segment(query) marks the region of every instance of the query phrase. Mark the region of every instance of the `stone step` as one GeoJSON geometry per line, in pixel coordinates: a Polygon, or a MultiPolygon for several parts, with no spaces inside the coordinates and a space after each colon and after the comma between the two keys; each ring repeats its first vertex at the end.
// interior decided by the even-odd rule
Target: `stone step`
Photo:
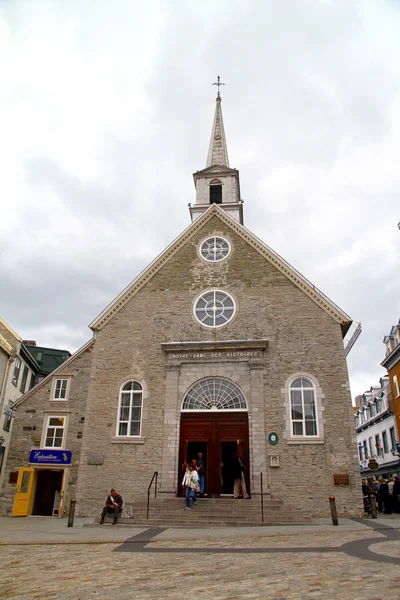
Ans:
{"type": "MultiPolygon", "coordinates": [[[[198,529],[204,529],[208,525],[202,522],[200,523],[194,520],[178,519],[174,520],[152,519],[147,520],[119,519],[117,524],[126,527],[154,527],[177,528],[188,527],[198,529]]],[[[310,523],[312,521],[295,519],[290,521],[281,519],[271,520],[265,519],[263,523],[261,520],[241,521],[224,519],[212,522],[212,528],[235,527],[256,527],[263,526],[294,525],[302,525],[310,523]]],[[[85,523],[84,527],[100,526],[98,520],[94,523],[85,523]]],[[[105,520],[105,525],[109,527],[112,523],[112,519],[105,520]]],[[[188,516],[191,514],[187,510],[188,516]]]]}

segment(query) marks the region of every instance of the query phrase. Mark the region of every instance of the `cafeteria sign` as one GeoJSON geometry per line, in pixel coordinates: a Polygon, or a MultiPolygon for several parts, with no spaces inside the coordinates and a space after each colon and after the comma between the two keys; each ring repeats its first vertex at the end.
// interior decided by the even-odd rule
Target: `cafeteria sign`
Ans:
{"type": "Polygon", "coordinates": [[[29,462],[32,464],[55,464],[59,465],[63,464],[65,465],[71,463],[72,453],[70,450],[43,449],[35,450],[35,449],[30,451],[29,462]]]}

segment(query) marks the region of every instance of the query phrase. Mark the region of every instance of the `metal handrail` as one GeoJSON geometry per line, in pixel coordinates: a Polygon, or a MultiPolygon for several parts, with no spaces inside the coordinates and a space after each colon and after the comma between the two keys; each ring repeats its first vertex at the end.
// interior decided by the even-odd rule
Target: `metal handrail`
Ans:
{"type": "Polygon", "coordinates": [[[147,494],[147,514],[146,519],[148,519],[149,515],[150,494],[151,487],[153,483],[153,482],[155,478],[155,494],[154,496],[156,499],[157,495],[157,487],[158,473],[159,472],[155,471],[148,487],[147,494]]]}
{"type": "Polygon", "coordinates": [[[264,523],[264,504],[263,481],[263,475],[261,471],[260,476],[260,487],[261,495],[260,493],[261,499],[261,511],[262,523],[264,523]]]}

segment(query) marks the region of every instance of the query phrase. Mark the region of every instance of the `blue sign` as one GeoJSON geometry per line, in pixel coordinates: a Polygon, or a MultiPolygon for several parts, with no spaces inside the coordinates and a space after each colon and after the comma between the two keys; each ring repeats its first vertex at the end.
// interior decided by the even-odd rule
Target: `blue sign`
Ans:
{"type": "Polygon", "coordinates": [[[397,451],[400,455],[400,441],[396,441],[396,445],[397,451]]]}
{"type": "Polygon", "coordinates": [[[71,463],[72,453],[70,450],[52,449],[34,449],[30,451],[29,462],[33,464],[43,464],[47,465],[51,464],[62,465],[66,465],[71,463]]]}

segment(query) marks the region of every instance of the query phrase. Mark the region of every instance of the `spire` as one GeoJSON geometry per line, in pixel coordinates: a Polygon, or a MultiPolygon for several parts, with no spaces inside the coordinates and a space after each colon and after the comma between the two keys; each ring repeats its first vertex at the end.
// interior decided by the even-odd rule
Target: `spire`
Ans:
{"type": "Polygon", "coordinates": [[[212,84],[218,86],[218,94],[216,100],[216,105],[215,114],[211,137],[206,167],[209,167],[213,165],[219,165],[229,167],[229,163],[227,147],[223,122],[221,106],[221,99],[219,87],[224,84],[220,82],[220,77],[218,74],[217,83],[212,84]]]}

